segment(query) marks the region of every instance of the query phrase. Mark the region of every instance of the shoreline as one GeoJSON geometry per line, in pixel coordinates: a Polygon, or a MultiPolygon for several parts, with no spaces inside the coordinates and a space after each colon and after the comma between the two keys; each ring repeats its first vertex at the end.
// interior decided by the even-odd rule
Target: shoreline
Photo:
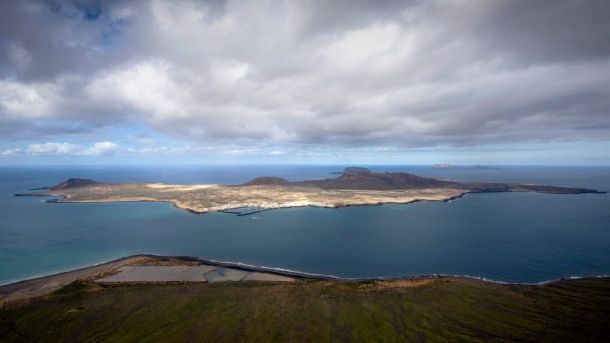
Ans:
{"type": "Polygon", "coordinates": [[[602,194],[606,192],[592,189],[518,183],[484,182],[465,182],[437,179],[401,172],[373,172],[365,168],[347,167],[338,178],[292,181],[280,177],[266,176],[259,176],[245,183],[233,185],[203,184],[199,185],[186,185],[155,183],[109,183],[83,178],[70,178],[59,184],[47,187],[47,191],[37,192],[16,193],[15,196],[54,196],[48,203],[95,203],[118,202],[167,202],[178,208],[197,214],[218,212],[231,213],[241,216],[272,209],[306,207],[334,208],[391,204],[407,204],[423,201],[441,201],[446,202],[460,198],[469,193],[526,192],[557,194],[580,194],[589,193],[602,194]]]}
{"type": "MultiPolygon", "coordinates": [[[[45,203],[54,204],[83,204],[90,203],[94,204],[115,203],[137,203],[141,202],[166,203],[170,204],[175,208],[197,215],[203,215],[209,213],[219,213],[230,214],[238,216],[245,216],[261,212],[280,209],[305,208],[338,209],[351,207],[370,206],[397,205],[407,205],[422,202],[450,202],[464,197],[469,194],[478,194],[495,193],[491,192],[465,191],[459,194],[447,197],[443,199],[414,199],[406,202],[396,201],[388,201],[372,203],[360,203],[336,205],[326,205],[314,204],[294,205],[271,207],[253,207],[245,205],[214,210],[204,211],[198,211],[186,206],[181,206],[178,202],[171,200],[153,200],[145,199],[135,200],[129,199],[125,200],[117,199],[103,200],[99,199],[93,200],[70,200],[69,196],[62,194],[17,193],[13,196],[20,197],[53,197],[53,199],[46,200],[45,203]],[[254,210],[243,213],[236,211],[241,208],[251,208],[254,210]]],[[[509,191],[512,193],[520,193],[522,192],[509,191]]]]}
{"type": "MultiPolygon", "coordinates": [[[[252,273],[263,273],[296,279],[302,281],[360,282],[372,282],[413,281],[435,279],[465,279],[494,284],[506,285],[541,286],[562,282],[568,280],[591,279],[599,279],[610,278],[610,275],[569,276],[533,283],[500,281],[471,275],[449,274],[432,274],[390,277],[374,277],[354,278],[304,272],[286,269],[251,265],[239,262],[221,261],[190,256],[173,256],[142,253],[65,271],[31,278],[0,285],[0,304],[31,299],[47,295],[67,285],[80,280],[93,280],[99,278],[103,275],[111,273],[126,265],[145,261],[162,262],[170,260],[175,260],[187,263],[197,263],[204,265],[230,269],[252,273]]],[[[151,281],[150,283],[168,283],[160,281],[151,281]]],[[[188,281],[182,282],[168,282],[171,283],[191,283],[188,281]]]]}
{"type": "MultiPolygon", "coordinates": [[[[178,201],[172,200],[150,199],[112,199],[104,200],[100,199],[90,200],[71,200],[68,195],[62,194],[17,193],[13,195],[17,197],[53,197],[53,199],[49,199],[44,202],[51,204],[69,204],[90,203],[94,204],[113,203],[136,203],[143,202],[166,203],[170,204],[175,208],[197,215],[202,215],[210,213],[219,213],[230,214],[238,216],[245,216],[261,212],[279,209],[303,208],[339,209],[348,207],[371,206],[396,205],[407,205],[422,202],[450,202],[464,197],[470,194],[520,193],[529,193],[525,191],[507,191],[499,192],[479,191],[463,190],[461,193],[440,199],[415,199],[408,201],[387,201],[366,203],[342,204],[341,205],[312,203],[311,204],[295,205],[291,204],[286,206],[281,205],[272,207],[254,207],[249,204],[245,204],[224,208],[205,211],[199,211],[191,208],[186,205],[181,205],[178,201]],[[252,211],[243,212],[235,211],[241,208],[251,208],[252,211]]],[[[594,194],[608,194],[604,190],[594,194]]],[[[586,193],[576,193],[572,195],[581,195],[586,193]]],[[[572,194],[560,194],[563,195],[570,195],[572,194]]]]}

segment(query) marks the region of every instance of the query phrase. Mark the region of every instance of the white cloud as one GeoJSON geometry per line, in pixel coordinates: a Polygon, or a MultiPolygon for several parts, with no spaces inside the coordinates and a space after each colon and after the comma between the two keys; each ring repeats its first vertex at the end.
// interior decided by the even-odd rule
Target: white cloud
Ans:
{"type": "Polygon", "coordinates": [[[0,115],[16,118],[21,117],[32,118],[46,116],[50,114],[51,110],[51,103],[55,96],[55,85],[48,83],[38,83],[30,84],[9,80],[0,80],[0,115]]]}
{"type": "Polygon", "coordinates": [[[260,148],[247,148],[239,149],[235,148],[237,149],[229,149],[224,151],[225,154],[238,156],[243,155],[252,155],[256,154],[260,152],[260,148]]]}
{"type": "Polygon", "coordinates": [[[79,152],[80,150],[78,145],[67,143],[62,143],[48,142],[50,143],[34,144],[30,144],[25,151],[26,154],[31,155],[54,156],[73,155],[79,152]]]}
{"type": "Polygon", "coordinates": [[[183,90],[172,79],[167,62],[158,61],[144,62],[114,70],[102,72],[87,85],[85,93],[91,101],[96,102],[102,106],[119,111],[135,111],[143,112],[153,117],[171,115],[176,116],[181,112],[180,103],[184,94],[183,90]]]}
{"type": "Polygon", "coordinates": [[[193,149],[191,146],[173,147],[154,145],[149,145],[151,146],[147,146],[135,148],[130,148],[126,150],[129,152],[138,155],[174,155],[187,153],[192,152],[198,152],[203,149],[193,149]]]}
{"type": "Polygon", "coordinates": [[[115,152],[120,148],[116,143],[105,141],[107,142],[99,142],[95,143],[93,147],[80,151],[80,154],[86,156],[94,156],[107,155],[115,152]]]}
{"type": "Polygon", "coordinates": [[[0,157],[7,157],[14,156],[22,154],[23,150],[19,148],[15,148],[17,149],[9,149],[2,151],[0,151],[0,157]]]}
{"type": "Polygon", "coordinates": [[[119,150],[119,145],[107,141],[105,142],[95,142],[92,147],[87,148],[77,144],[67,143],[50,142],[46,143],[30,144],[25,148],[17,148],[5,150],[0,152],[0,157],[6,157],[22,155],[39,156],[98,156],[111,154],[119,150]]]}
{"type": "Polygon", "coordinates": [[[229,83],[237,81],[246,77],[251,67],[248,64],[235,61],[223,62],[218,62],[212,65],[212,74],[217,81],[221,83],[229,83]]]}
{"type": "MultiPolygon", "coordinates": [[[[376,23],[367,27],[354,30],[347,32],[337,39],[321,46],[321,52],[334,69],[350,69],[359,68],[360,73],[364,69],[369,69],[382,61],[386,58],[397,55],[401,37],[404,35],[402,27],[396,23],[376,23]]],[[[399,61],[405,62],[402,58],[399,61]]]]}

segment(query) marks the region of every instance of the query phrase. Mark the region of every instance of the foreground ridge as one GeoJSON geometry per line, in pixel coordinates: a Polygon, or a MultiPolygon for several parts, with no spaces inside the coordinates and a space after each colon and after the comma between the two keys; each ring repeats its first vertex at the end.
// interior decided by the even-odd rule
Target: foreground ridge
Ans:
{"type": "Polygon", "coordinates": [[[0,342],[63,341],[239,341],[246,340],[269,341],[437,341],[527,341],[546,342],[569,341],[604,341],[610,333],[607,323],[610,305],[610,278],[587,278],[556,281],[539,285],[502,284],[461,277],[425,277],[385,280],[346,280],[274,274],[235,265],[231,266],[184,257],[137,255],[99,265],[28,281],[0,287],[1,292],[32,290],[36,283],[45,291],[35,296],[7,303],[0,310],[0,342]],[[204,276],[218,279],[214,281],[168,281],[163,273],[175,276],[175,269],[196,269],[233,269],[222,273],[207,271],[204,276]],[[159,280],[135,281],[128,276],[156,269],[159,280]],[[61,288],[55,284],[75,272],[79,275],[61,288]],[[258,276],[236,278],[241,273],[258,276]]]}

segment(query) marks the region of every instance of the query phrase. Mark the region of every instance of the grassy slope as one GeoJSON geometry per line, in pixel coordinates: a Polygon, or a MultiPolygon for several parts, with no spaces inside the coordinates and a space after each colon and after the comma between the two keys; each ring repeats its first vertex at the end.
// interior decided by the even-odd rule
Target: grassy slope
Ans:
{"type": "Polygon", "coordinates": [[[368,341],[420,341],[426,339],[436,341],[478,340],[489,341],[547,341],[602,340],[610,336],[610,279],[592,279],[565,281],[547,286],[528,286],[500,285],[465,279],[443,279],[416,286],[388,288],[392,283],[354,282],[306,282],[294,284],[266,284],[244,283],[207,285],[203,284],[126,286],[105,288],[89,284],[73,284],[44,299],[35,300],[27,304],[5,309],[0,312],[0,341],[104,341],[121,342],[144,341],[182,342],[187,341],[238,341],[251,340],[300,341],[306,340],[325,341],[349,340],[368,341]]]}

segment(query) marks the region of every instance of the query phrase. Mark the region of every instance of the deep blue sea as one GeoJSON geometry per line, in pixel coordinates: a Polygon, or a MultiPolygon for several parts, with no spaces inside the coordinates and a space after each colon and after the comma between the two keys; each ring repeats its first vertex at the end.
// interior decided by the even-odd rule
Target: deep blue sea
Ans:
{"type": "MultiPolygon", "coordinates": [[[[101,181],[131,181],[193,184],[202,183],[235,184],[263,175],[278,176],[294,180],[334,177],[330,172],[342,170],[344,166],[214,166],[54,167],[0,167],[0,284],[90,265],[137,253],[197,256],[203,258],[345,277],[390,277],[435,274],[470,275],[499,281],[534,283],[563,277],[602,275],[610,275],[610,194],[557,195],[526,193],[472,194],[450,202],[425,202],[403,205],[361,206],[336,209],[298,208],[265,211],[246,216],[218,213],[196,215],[163,203],[50,204],[40,197],[14,197],[13,194],[31,188],[52,185],[71,177],[92,178],[101,181]]],[[[610,191],[610,167],[506,167],[488,170],[466,169],[435,169],[423,166],[369,166],[372,170],[412,172],[419,175],[458,180],[521,182],[581,187],[610,191]]]]}

